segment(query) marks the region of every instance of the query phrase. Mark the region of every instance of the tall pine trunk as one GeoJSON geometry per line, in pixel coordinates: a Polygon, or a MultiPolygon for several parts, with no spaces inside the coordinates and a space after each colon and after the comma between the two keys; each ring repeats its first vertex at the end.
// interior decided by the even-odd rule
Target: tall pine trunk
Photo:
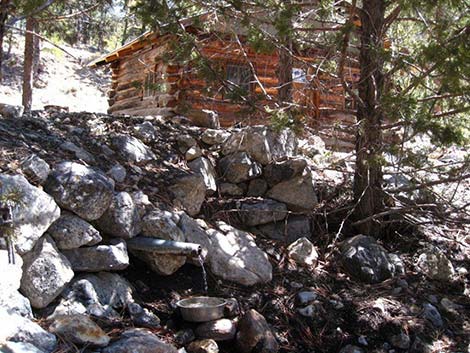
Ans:
{"type": "MultiPolygon", "coordinates": [[[[383,117],[383,112],[381,106],[381,97],[384,87],[384,62],[381,54],[383,46],[383,35],[382,31],[384,27],[385,9],[385,0],[364,0],[361,14],[361,32],[360,63],[361,76],[358,85],[359,96],[364,103],[357,108],[358,129],[356,139],[356,167],[354,179],[354,195],[357,206],[355,212],[355,219],[360,220],[378,213],[383,209],[382,172],[381,162],[382,158],[383,141],[381,128],[383,117]]],[[[368,235],[378,236],[380,225],[377,221],[371,220],[360,225],[358,230],[368,235]]]]}
{"type": "MultiPolygon", "coordinates": [[[[292,48],[293,44],[292,37],[292,20],[293,19],[289,18],[289,27],[285,33],[280,34],[280,42],[282,47],[279,51],[279,56],[278,79],[279,83],[278,96],[278,101],[281,107],[285,106],[292,102],[292,75],[293,63],[292,48]]],[[[286,7],[291,6],[291,0],[282,0],[286,7]]]]}
{"type": "Polygon", "coordinates": [[[6,22],[8,15],[8,11],[11,1],[12,0],[0,0],[0,83],[2,82],[3,74],[3,69],[2,71],[3,65],[3,60],[4,56],[3,49],[3,44],[6,31],[6,22]]]}
{"type": "Polygon", "coordinates": [[[24,54],[23,81],[22,104],[24,108],[24,113],[28,114],[31,112],[32,102],[32,94],[33,72],[34,50],[34,41],[33,34],[35,27],[35,18],[28,17],[26,21],[25,46],[24,54]]]}

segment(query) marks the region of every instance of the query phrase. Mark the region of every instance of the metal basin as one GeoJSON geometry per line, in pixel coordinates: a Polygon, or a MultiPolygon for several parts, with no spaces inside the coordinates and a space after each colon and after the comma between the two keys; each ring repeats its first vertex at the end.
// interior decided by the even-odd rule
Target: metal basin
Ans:
{"type": "Polygon", "coordinates": [[[205,322],[209,321],[216,320],[224,316],[224,309],[227,303],[225,299],[214,297],[193,297],[178,301],[176,304],[180,309],[181,314],[184,320],[192,322],[205,322]]]}

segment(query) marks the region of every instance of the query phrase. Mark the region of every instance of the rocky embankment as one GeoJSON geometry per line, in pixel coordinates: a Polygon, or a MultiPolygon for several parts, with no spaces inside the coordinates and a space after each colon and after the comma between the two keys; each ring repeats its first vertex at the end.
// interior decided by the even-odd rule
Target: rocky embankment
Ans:
{"type": "MultiPolygon", "coordinates": [[[[342,174],[319,171],[317,156],[325,151],[318,138],[300,141],[288,130],[276,132],[261,126],[227,130],[191,127],[182,116],[166,121],[157,117],[120,117],[83,113],[37,112],[31,117],[19,117],[13,108],[0,119],[0,149],[2,153],[0,180],[0,211],[5,216],[11,208],[13,222],[2,224],[3,248],[0,252],[1,271],[0,284],[0,340],[2,352],[51,352],[55,351],[120,352],[265,352],[292,351],[287,347],[295,347],[281,327],[283,309],[308,321],[304,333],[327,320],[326,310],[343,312],[348,297],[330,296],[324,292],[332,282],[325,282],[323,290],[312,285],[316,274],[326,273],[324,253],[315,242],[314,227],[321,204],[343,181],[342,174]],[[262,304],[252,297],[231,299],[224,318],[191,326],[172,316],[164,323],[159,312],[140,300],[139,291],[131,282],[145,286],[139,281],[122,275],[134,262],[142,263],[155,279],[174,275],[188,266],[205,266],[213,283],[250,292],[269,292],[272,300],[262,304]],[[290,309],[276,307],[276,297],[296,302],[290,309]],[[291,278],[284,278],[283,263],[287,265],[291,278]],[[8,244],[13,244],[14,256],[7,251],[8,244]],[[302,284],[303,275],[312,277],[302,284]],[[154,239],[166,240],[163,246],[154,239]],[[193,250],[200,247],[200,255],[193,250]]],[[[347,275],[367,285],[395,281],[397,294],[410,290],[405,277],[407,264],[404,258],[387,250],[372,237],[358,235],[341,243],[334,254],[342,269],[335,276],[347,275]]],[[[454,284],[465,273],[435,248],[423,249],[413,265],[428,279],[454,284]]],[[[452,314],[463,308],[445,296],[436,301],[424,300],[415,304],[421,307],[399,314],[415,316],[435,331],[446,326],[438,307],[452,314]]],[[[396,326],[384,340],[390,349],[407,350],[423,343],[417,331],[410,334],[405,327],[396,326]]],[[[345,336],[345,344],[338,342],[343,352],[361,352],[363,348],[347,344],[355,340],[345,336]]],[[[359,345],[367,346],[367,339],[360,335],[359,345]]],[[[384,314],[390,303],[382,303],[384,314]]],[[[228,297],[220,289],[218,295],[228,297]]]]}

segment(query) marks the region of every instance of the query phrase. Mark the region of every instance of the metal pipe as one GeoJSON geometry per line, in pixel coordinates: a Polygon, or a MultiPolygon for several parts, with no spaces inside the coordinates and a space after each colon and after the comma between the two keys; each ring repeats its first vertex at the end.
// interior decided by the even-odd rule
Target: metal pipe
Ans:
{"type": "Polygon", "coordinates": [[[156,253],[165,254],[170,254],[192,256],[199,256],[202,251],[201,245],[194,243],[182,242],[153,238],[149,237],[137,236],[127,241],[128,247],[132,250],[136,250],[156,253]]]}

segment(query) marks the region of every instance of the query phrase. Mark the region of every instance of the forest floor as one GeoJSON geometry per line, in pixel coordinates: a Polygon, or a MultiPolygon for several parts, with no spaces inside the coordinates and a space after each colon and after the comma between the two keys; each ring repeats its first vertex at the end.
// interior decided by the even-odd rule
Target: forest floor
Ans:
{"type": "MultiPolygon", "coordinates": [[[[33,104],[32,109],[38,110],[47,105],[56,105],[69,108],[70,112],[88,111],[105,113],[108,107],[107,96],[111,76],[106,67],[98,69],[87,67],[88,63],[103,54],[91,48],[74,48],[63,44],[59,44],[67,53],[46,42],[41,42],[41,58],[39,68],[39,74],[33,83],[33,104]]],[[[21,105],[21,101],[23,66],[23,37],[13,36],[11,40],[6,40],[4,44],[4,51],[5,55],[3,67],[3,81],[0,85],[0,103],[16,105],[21,105]]]]}

